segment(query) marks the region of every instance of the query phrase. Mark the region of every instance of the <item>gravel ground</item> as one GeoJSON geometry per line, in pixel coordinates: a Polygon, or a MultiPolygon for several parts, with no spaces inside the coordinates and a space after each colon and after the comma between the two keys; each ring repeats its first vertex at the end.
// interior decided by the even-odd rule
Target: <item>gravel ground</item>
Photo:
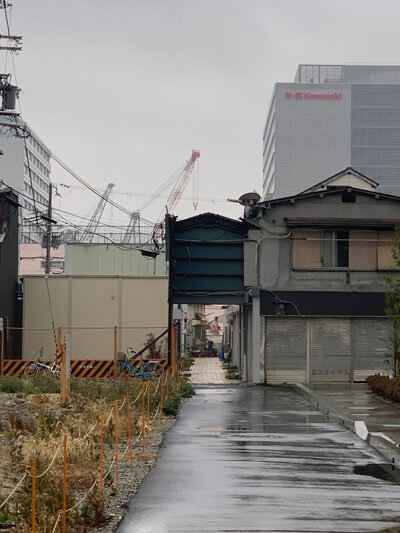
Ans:
{"type": "MultiPolygon", "coordinates": [[[[128,510],[130,500],[135,494],[147,474],[154,466],[156,459],[145,461],[134,460],[133,472],[130,469],[129,455],[127,453],[119,466],[119,488],[116,494],[112,487],[105,487],[105,506],[106,524],[102,527],[97,527],[96,530],[103,533],[111,533],[115,532],[120,522],[128,510]]],[[[164,417],[162,424],[158,421],[153,423],[150,433],[149,442],[146,446],[145,451],[145,455],[157,455],[159,449],[162,443],[164,433],[173,426],[176,420],[174,417],[164,417]]],[[[142,452],[142,443],[138,441],[134,449],[134,454],[136,455],[142,452]]],[[[119,453],[122,455],[126,449],[126,443],[122,443],[119,447],[119,453]]],[[[113,469],[113,479],[115,479],[115,469],[113,469]]]]}
{"type": "MultiPolygon", "coordinates": [[[[8,437],[6,432],[9,426],[9,417],[16,413],[22,420],[28,420],[37,417],[42,408],[55,411],[59,410],[59,395],[32,395],[25,397],[20,394],[0,394],[0,482],[1,492],[5,494],[10,491],[21,476],[21,471],[9,467],[13,464],[15,454],[18,450],[18,445],[8,437]]],[[[127,446],[127,441],[123,437],[120,441],[119,452],[120,457],[119,468],[119,489],[115,492],[115,466],[111,472],[113,483],[104,487],[106,524],[102,527],[97,527],[92,530],[104,533],[110,533],[115,532],[120,522],[127,511],[129,501],[135,494],[142,481],[155,463],[156,459],[144,461],[139,461],[135,457],[133,471],[130,471],[129,452],[122,458],[127,446]]],[[[173,417],[163,415],[163,423],[159,423],[159,415],[151,424],[151,430],[149,436],[149,442],[145,448],[145,455],[156,456],[161,445],[164,434],[177,420],[173,417]]],[[[134,456],[142,453],[142,442],[139,438],[134,448],[134,456]]],[[[7,529],[11,531],[17,531],[10,523],[7,529]]],[[[104,473],[109,467],[105,462],[104,473]]],[[[107,448],[107,455],[110,456],[110,452],[107,448]]],[[[98,491],[98,486],[93,490],[98,491]]]]}

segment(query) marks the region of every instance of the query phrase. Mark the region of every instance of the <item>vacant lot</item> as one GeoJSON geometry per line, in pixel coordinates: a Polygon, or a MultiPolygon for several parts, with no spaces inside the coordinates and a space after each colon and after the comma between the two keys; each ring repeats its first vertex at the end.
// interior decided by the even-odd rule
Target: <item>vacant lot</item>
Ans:
{"type": "Polygon", "coordinates": [[[118,383],[74,379],[71,383],[71,400],[69,404],[60,405],[59,382],[55,377],[42,375],[26,380],[10,377],[0,377],[0,503],[4,501],[22,478],[20,486],[7,503],[0,508],[0,527],[16,531],[31,531],[32,489],[31,464],[36,460],[36,518],[37,530],[43,533],[61,530],[61,518],[64,456],[63,441],[67,434],[67,509],[68,531],[84,532],[92,530],[113,531],[125,512],[126,502],[133,494],[153,464],[163,434],[172,424],[182,398],[191,396],[193,389],[181,376],[172,377],[169,373],[145,382],[134,378],[118,383]],[[103,460],[104,498],[99,493],[101,442],[100,418],[103,414],[103,460]],[[133,470],[130,461],[129,430],[132,436],[133,470]],[[116,465],[116,437],[118,437],[118,488],[116,465]],[[161,400],[163,416],[160,416],[161,400]]]}

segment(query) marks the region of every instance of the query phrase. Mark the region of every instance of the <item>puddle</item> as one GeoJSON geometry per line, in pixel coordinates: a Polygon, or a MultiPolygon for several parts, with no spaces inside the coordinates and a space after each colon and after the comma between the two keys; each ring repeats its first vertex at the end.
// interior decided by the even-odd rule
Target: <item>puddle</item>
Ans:
{"type": "Polygon", "coordinates": [[[355,474],[369,476],[382,480],[396,483],[400,483],[400,474],[394,466],[389,463],[387,464],[376,464],[358,465],[353,468],[353,471],[355,474]]]}

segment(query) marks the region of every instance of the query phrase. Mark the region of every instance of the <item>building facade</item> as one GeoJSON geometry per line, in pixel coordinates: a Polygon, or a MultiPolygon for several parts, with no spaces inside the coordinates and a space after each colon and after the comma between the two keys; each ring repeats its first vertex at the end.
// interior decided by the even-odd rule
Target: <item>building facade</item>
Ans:
{"type": "Polygon", "coordinates": [[[257,383],[281,383],[335,381],[350,382],[363,380],[369,375],[379,372],[390,373],[392,351],[390,344],[391,324],[385,314],[385,283],[382,276],[398,276],[392,254],[394,228],[400,225],[400,197],[377,192],[377,182],[349,168],[297,195],[263,202],[247,212],[247,219],[250,224],[245,249],[244,267],[247,302],[231,321],[241,331],[241,349],[234,351],[243,375],[250,381],[257,383]]]}
{"type": "Polygon", "coordinates": [[[41,242],[41,232],[37,227],[34,214],[34,203],[39,211],[47,211],[51,170],[50,158],[52,154],[47,146],[29,126],[21,121],[17,122],[18,127],[15,126],[15,118],[9,119],[2,117],[2,122],[10,121],[10,126],[1,125],[0,130],[0,149],[3,153],[0,157],[0,180],[20,193],[19,201],[22,206],[20,213],[20,219],[19,242],[24,243],[36,243],[41,242]]]}
{"type": "Polygon", "coordinates": [[[18,198],[10,189],[0,188],[0,337],[3,344],[3,350],[21,350],[20,338],[19,340],[8,327],[21,327],[21,305],[18,294],[18,198]]]}
{"type": "Polygon", "coordinates": [[[271,197],[278,198],[297,194],[322,178],[330,176],[349,166],[380,183],[379,190],[391,194],[400,195],[400,66],[376,65],[300,65],[293,82],[275,84],[263,135],[263,191],[264,199],[271,197]]]}

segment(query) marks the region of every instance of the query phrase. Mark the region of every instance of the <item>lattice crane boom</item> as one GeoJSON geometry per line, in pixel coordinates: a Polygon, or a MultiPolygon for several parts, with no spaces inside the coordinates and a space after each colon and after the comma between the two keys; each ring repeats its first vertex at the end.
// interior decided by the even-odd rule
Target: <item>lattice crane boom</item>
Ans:
{"type": "Polygon", "coordinates": [[[80,240],[81,243],[91,243],[98,227],[101,218],[106,204],[108,200],[112,190],[116,185],[112,183],[109,183],[102,196],[91,218],[84,231],[80,240]]]}
{"type": "MultiPolygon", "coordinates": [[[[186,162],[182,170],[178,175],[172,190],[165,205],[166,210],[168,213],[172,213],[179,201],[191,176],[197,160],[200,156],[200,151],[196,150],[192,150],[191,157],[186,162]]],[[[156,244],[163,238],[164,224],[164,211],[158,219],[153,230],[153,240],[156,244]]]]}

